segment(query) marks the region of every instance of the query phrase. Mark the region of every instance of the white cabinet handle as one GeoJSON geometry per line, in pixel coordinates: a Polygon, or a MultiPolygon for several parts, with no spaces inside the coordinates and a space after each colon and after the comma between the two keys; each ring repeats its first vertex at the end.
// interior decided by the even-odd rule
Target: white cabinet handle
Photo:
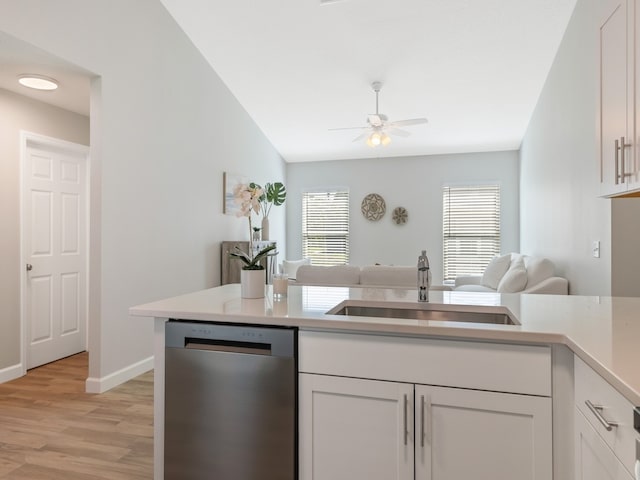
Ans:
{"type": "Polygon", "coordinates": [[[598,405],[594,405],[590,400],[586,400],[585,403],[589,409],[594,415],[597,419],[607,431],[611,431],[613,427],[617,427],[618,423],[613,422],[606,420],[602,414],[603,406],[598,405]]]}
{"type": "Polygon", "coordinates": [[[636,480],[640,480],[640,459],[637,459],[635,463],[635,478],[636,480]]]}

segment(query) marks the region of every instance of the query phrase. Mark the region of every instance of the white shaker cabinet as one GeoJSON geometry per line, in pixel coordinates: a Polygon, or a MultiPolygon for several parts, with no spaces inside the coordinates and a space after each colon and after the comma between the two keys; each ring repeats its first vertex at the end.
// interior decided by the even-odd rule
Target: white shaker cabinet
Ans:
{"type": "Polygon", "coordinates": [[[637,100],[634,95],[635,70],[638,63],[634,57],[635,22],[635,0],[603,0],[599,2],[600,12],[598,25],[599,63],[599,86],[598,105],[599,109],[598,136],[598,146],[600,193],[603,197],[620,195],[639,188],[636,164],[638,155],[638,143],[635,139],[635,120],[637,100]]]}
{"type": "Polygon", "coordinates": [[[300,478],[320,480],[413,480],[414,454],[412,429],[413,417],[413,385],[402,383],[367,380],[320,375],[301,374],[299,380],[300,396],[299,403],[300,415],[300,478]]]}
{"type": "Polygon", "coordinates": [[[416,406],[416,480],[454,480],[466,478],[490,479],[549,480],[552,476],[551,419],[551,398],[418,385],[415,392],[416,406]]]}
{"type": "Polygon", "coordinates": [[[495,480],[549,480],[551,476],[551,399],[543,397],[510,394],[311,374],[300,374],[300,462],[301,480],[350,480],[354,479],[381,480],[456,480],[462,478],[485,478],[495,480]]]}
{"type": "Polygon", "coordinates": [[[552,478],[552,402],[550,394],[550,353],[547,347],[338,333],[299,332],[300,480],[384,479],[457,480],[464,478],[485,478],[495,480],[548,480],[552,478]]]}

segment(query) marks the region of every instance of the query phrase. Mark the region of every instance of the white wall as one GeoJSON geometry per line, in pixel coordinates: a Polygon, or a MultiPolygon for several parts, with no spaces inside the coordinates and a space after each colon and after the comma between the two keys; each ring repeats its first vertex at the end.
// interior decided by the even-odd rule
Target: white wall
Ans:
{"type": "MultiPolygon", "coordinates": [[[[284,163],[276,151],[157,0],[98,0],[92,1],[0,0],[0,30],[30,43],[96,74],[92,83],[91,126],[91,213],[90,376],[97,382],[152,355],[152,320],[128,316],[130,306],[219,284],[220,266],[219,242],[228,239],[248,239],[247,221],[222,214],[222,171],[244,174],[259,182],[284,180],[284,163]]],[[[272,238],[284,238],[284,213],[274,211],[271,220],[272,238]]]]}
{"type": "Polygon", "coordinates": [[[640,244],[640,199],[637,195],[630,198],[617,198],[611,201],[611,223],[612,227],[611,248],[611,296],[627,296],[640,297],[640,257],[637,252],[640,244]]]}
{"type": "Polygon", "coordinates": [[[348,188],[350,193],[350,263],[356,265],[375,264],[415,265],[421,250],[426,249],[430,260],[434,284],[442,283],[442,186],[449,184],[460,185],[497,182],[501,185],[502,219],[502,252],[519,251],[519,220],[518,153],[512,152],[500,152],[354,160],[287,164],[287,242],[286,259],[296,259],[302,256],[301,223],[302,191],[339,186],[348,188]],[[387,212],[383,218],[376,222],[367,221],[360,212],[361,201],[369,193],[378,193],[385,199],[387,212]],[[408,209],[408,223],[399,227],[392,222],[391,213],[398,205],[408,209]]]}
{"type": "Polygon", "coordinates": [[[521,147],[520,224],[521,247],[524,253],[547,256],[554,261],[560,274],[568,278],[571,294],[607,295],[611,293],[611,221],[610,200],[598,198],[598,166],[596,154],[597,78],[597,63],[598,55],[596,14],[600,3],[596,0],[578,0],[576,7],[550,72],[521,147]],[[601,259],[591,257],[591,245],[594,240],[601,241],[601,259]]]}
{"type": "Polygon", "coordinates": [[[22,266],[20,260],[20,132],[24,130],[81,144],[89,145],[89,118],[21,96],[0,88],[0,274],[0,361],[0,369],[20,364],[20,274],[22,266]]]}

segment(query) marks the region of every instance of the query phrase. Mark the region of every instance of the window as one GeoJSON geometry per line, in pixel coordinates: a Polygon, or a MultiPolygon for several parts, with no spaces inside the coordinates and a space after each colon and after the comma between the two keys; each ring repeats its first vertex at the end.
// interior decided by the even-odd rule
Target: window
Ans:
{"type": "Polygon", "coordinates": [[[457,276],[464,275],[481,275],[492,258],[500,253],[500,190],[499,185],[477,185],[475,186],[447,186],[443,188],[443,247],[444,283],[452,283],[457,276]]]}
{"type": "Polygon", "coordinates": [[[311,259],[313,265],[327,266],[348,264],[349,258],[349,194],[347,190],[333,190],[329,191],[303,192],[302,219],[302,251],[303,257],[311,259]]]}

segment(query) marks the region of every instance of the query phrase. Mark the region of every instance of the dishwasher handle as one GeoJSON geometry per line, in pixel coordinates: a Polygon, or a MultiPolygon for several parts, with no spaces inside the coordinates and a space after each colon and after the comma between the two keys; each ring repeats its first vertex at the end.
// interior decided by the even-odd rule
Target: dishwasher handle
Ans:
{"type": "Polygon", "coordinates": [[[247,354],[264,355],[269,356],[272,354],[271,345],[266,343],[236,341],[216,339],[188,338],[185,338],[185,344],[184,348],[189,349],[212,351],[221,352],[247,354]]]}
{"type": "Polygon", "coordinates": [[[249,354],[286,358],[295,358],[297,354],[297,327],[270,327],[177,320],[172,319],[165,324],[165,348],[171,348],[214,351],[249,354]]]}

